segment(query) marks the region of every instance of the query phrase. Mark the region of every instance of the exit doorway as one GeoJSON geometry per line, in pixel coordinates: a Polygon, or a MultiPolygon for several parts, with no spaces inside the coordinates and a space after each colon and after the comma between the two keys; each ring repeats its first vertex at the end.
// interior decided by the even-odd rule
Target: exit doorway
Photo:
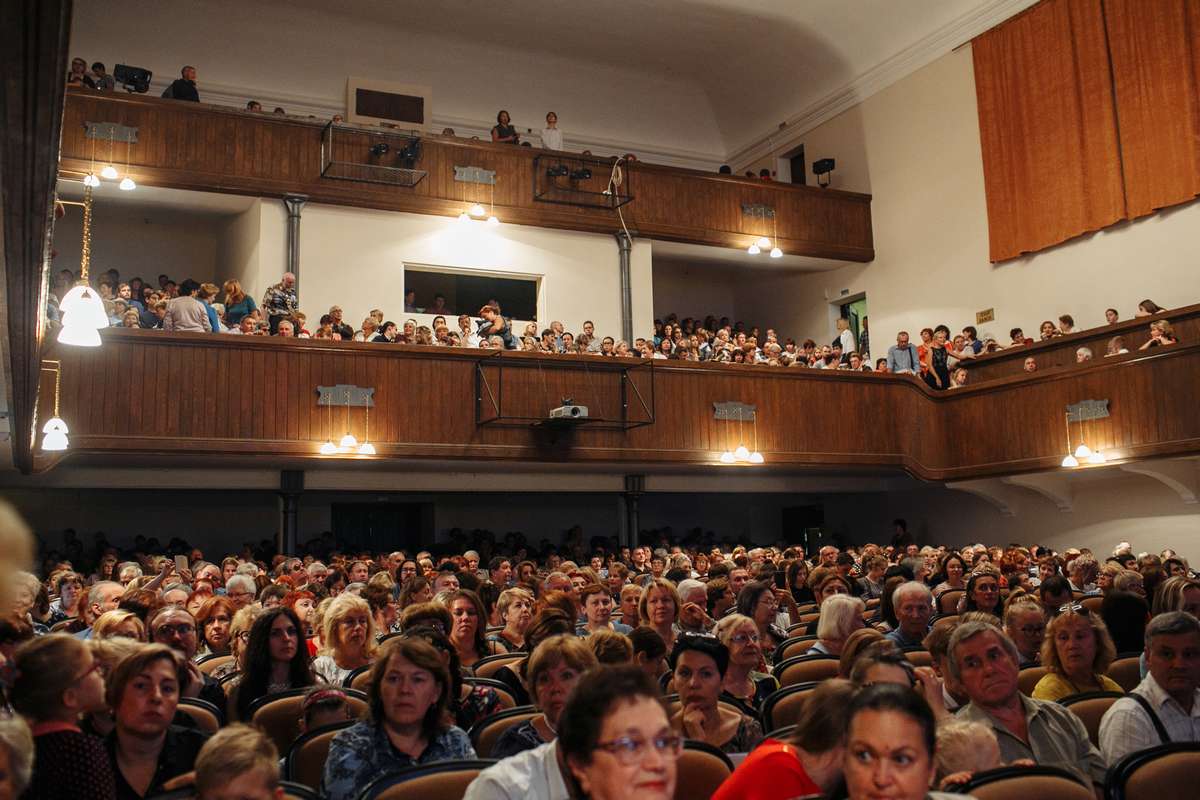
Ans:
{"type": "Polygon", "coordinates": [[[857,299],[839,305],[839,317],[847,319],[856,344],[856,349],[866,361],[869,357],[869,331],[867,315],[867,302],[864,294],[857,299]],[[868,338],[864,342],[864,337],[868,338]]]}

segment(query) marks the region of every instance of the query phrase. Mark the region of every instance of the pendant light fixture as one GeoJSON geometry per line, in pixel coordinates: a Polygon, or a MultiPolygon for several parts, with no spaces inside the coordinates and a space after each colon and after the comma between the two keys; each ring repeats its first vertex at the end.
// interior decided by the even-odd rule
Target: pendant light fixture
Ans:
{"type": "Polygon", "coordinates": [[[85,187],[95,188],[100,186],[101,182],[95,173],[95,139],[93,136],[92,143],[91,164],[88,172],[85,176],[83,180],[85,187]]]}
{"type": "Polygon", "coordinates": [[[125,191],[131,191],[136,188],[136,184],[128,174],[129,170],[131,143],[130,137],[127,133],[126,137],[127,145],[127,155],[125,165],[125,175],[119,185],[119,189],[125,191]]]}
{"type": "Polygon", "coordinates": [[[1079,414],[1080,434],[1080,442],[1074,452],[1075,459],[1082,460],[1089,459],[1092,455],[1092,451],[1084,442],[1082,410],[1079,414]]]}
{"type": "Polygon", "coordinates": [[[112,163],[114,137],[115,135],[115,128],[110,126],[110,142],[108,164],[101,170],[100,177],[109,180],[114,180],[118,177],[118,173],[112,163]]]}
{"type": "Polygon", "coordinates": [[[1079,466],[1079,462],[1076,457],[1072,454],[1070,440],[1070,415],[1068,411],[1065,415],[1067,438],[1067,454],[1061,462],[1061,466],[1065,468],[1073,468],[1079,466]]]}
{"type": "Polygon", "coordinates": [[[490,212],[486,221],[488,225],[494,227],[498,226],[500,222],[496,216],[494,210],[494,197],[495,183],[497,178],[495,174],[493,174],[490,189],[490,212]]]}
{"type": "MultiPolygon", "coordinates": [[[[753,240],[747,250],[748,254],[752,255],[757,255],[761,253],[761,247],[770,247],[770,242],[764,236],[753,240]]],[[[759,210],[755,208],[755,216],[757,217],[759,210]]]]}
{"type": "Polygon", "coordinates": [[[338,449],[332,440],[332,397],[328,397],[326,404],[328,408],[327,419],[327,431],[330,437],[319,447],[319,454],[326,456],[335,455],[338,449]]]}
{"type": "Polygon", "coordinates": [[[358,447],[358,454],[371,456],[376,455],[376,449],[369,439],[369,421],[370,399],[368,396],[364,404],[365,414],[365,431],[363,443],[358,447]]]}
{"type": "Polygon", "coordinates": [[[69,431],[67,425],[59,416],[59,405],[61,365],[59,361],[47,361],[43,364],[53,364],[53,367],[42,366],[42,371],[50,371],[55,373],[54,404],[53,416],[45,424],[42,429],[43,435],[41,450],[49,452],[54,451],[62,451],[68,449],[69,443],[67,435],[69,431]]]}
{"type": "Polygon", "coordinates": [[[749,456],[749,462],[753,464],[763,464],[765,460],[758,448],[757,437],[757,410],[755,410],[753,418],[753,434],[754,450],[749,456]]]}
{"type": "Polygon", "coordinates": [[[738,414],[738,419],[739,423],[738,430],[739,445],[734,451],[734,456],[737,462],[747,462],[750,457],[750,452],[746,447],[744,443],[744,438],[742,434],[743,411],[739,405],[738,414]]]}
{"type": "Polygon", "coordinates": [[[780,258],[784,255],[782,251],[778,246],[777,221],[777,213],[772,209],[772,216],[773,236],[775,244],[771,249],[769,254],[771,258],[780,258]]]}
{"type": "MultiPolygon", "coordinates": [[[[1091,451],[1087,458],[1087,463],[1094,465],[1101,465],[1107,463],[1107,458],[1099,448],[1091,451]]],[[[1082,428],[1082,419],[1081,421],[1081,430],[1082,428]]]]}
{"type": "Polygon", "coordinates": [[[349,413],[350,405],[350,394],[348,388],[344,394],[345,399],[346,419],[346,432],[339,442],[339,447],[342,452],[353,450],[358,447],[358,441],[350,431],[350,417],[349,413]]]}
{"type": "MultiPolygon", "coordinates": [[[[726,449],[721,454],[719,458],[720,463],[729,465],[734,464],[736,460],[734,454],[731,449],[726,449]]],[[[727,445],[728,443],[728,434],[727,436],[727,445]]]]}
{"type": "Polygon", "coordinates": [[[82,237],[80,263],[80,280],[63,298],[59,305],[62,316],[62,327],[56,340],[63,344],[90,347],[100,346],[101,340],[97,330],[110,326],[100,295],[88,284],[88,271],[90,263],[91,228],[93,193],[93,187],[85,185],[84,191],[82,237]]]}

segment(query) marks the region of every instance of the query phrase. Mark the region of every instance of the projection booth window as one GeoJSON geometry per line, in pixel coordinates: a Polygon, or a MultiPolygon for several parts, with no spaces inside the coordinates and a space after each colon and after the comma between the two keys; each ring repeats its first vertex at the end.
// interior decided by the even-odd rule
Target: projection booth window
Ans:
{"type": "Polygon", "coordinates": [[[405,292],[416,292],[413,304],[419,309],[433,313],[439,294],[446,299],[441,313],[448,315],[464,313],[475,316],[483,305],[491,300],[498,301],[504,316],[520,320],[537,321],[538,280],[531,278],[503,278],[486,275],[469,275],[423,267],[417,268],[406,267],[404,274],[405,292]]]}

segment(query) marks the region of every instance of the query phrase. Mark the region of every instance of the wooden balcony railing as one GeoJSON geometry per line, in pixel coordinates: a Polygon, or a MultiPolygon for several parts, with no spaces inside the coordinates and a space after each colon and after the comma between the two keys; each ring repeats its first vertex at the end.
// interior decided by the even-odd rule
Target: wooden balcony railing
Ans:
{"type": "MultiPolygon", "coordinates": [[[[317,406],[317,385],[349,384],[376,389],[369,434],[379,453],[374,459],[454,459],[718,466],[719,452],[737,446],[738,423],[714,419],[714,403],[740,401],[758,407],[757,428],[745,424],[740,436],[765,455],[764,471],[809,468],[900,468],[924,480],[947,480],[1010,474],[1055,468],[1067,450],[1064,407],[1085,400],[1108,400],[1109,418],[1087,423],[1087,442],[1117,461],[1200,451],[1200,419],[1193,407],[1200,390],[1200,345],[1182,345],[1102,360],[1074,369],[1001,379],[939,394],[906,376],[679,362],[557,357],[520,353],[109,329],[99,349],[52,346],[47,356],[62,360],[60,413],[70,427],[71,448],[63,454],[38,454],[37,467],[46,470],[63,458],[92,453],[115,461],[130,454],[163,454],[319,462],[318,445],[345,432],[345,411],[317,406]],[[505,416],[543,417],[567,395],[601,417],[651,423],[637,427],[585,426],[558,436],[540,426],[479,424],[490,415],[488,393],[501,395],[505,416]],[[480,388],[480,370],[487,376],[487,392],[480,388]]],[[[45,421],[53,406],[53,375],[43,377],[39,418],[45,421]]],[[[362,409],[352,410],[351,427],[361,439],[366,423],[362,409]]]]}
{"type": "MultiPolygon", "coordinates": [[[[93,142],[84,135],[87,122],[111,122],[138,128],[138,141],[130,149],[130,173],[141,184],[279,198],[288,193],[306,194],[313,202],[439,215],[457,215],[464,207],[464,184],[454,182],[453,166],[473,166],[496,171],[495,208],[504,222],[612,234],[621,228],[615,211],[534,201],[534,158],[548,151],[435,135],[425,136],[417,168],[429,174],[412,189],[322,177],[320,151],[325,120],[292,118],[138,95],[106,94],[80,90],[68,92],[62,136],[62,168],[86,172],[91,163],[93,142]]],[[[635,199],[622,209],[627,225],[641,236],[681,242],[744,248],[761,235],[777,235],[762,219],[743,214],[743,205],[763,205],[776,210],[778,244],[787,254],[865,262],[874,258],[869,195],[748,179],[636,162],[626,166],[635,199]]],[[[361,127],[342,137],[365,155],[380,130],[361,127]]],[[[602,167],[585,188],[600,192],[607,185],[608,169],[602,167]]]]}

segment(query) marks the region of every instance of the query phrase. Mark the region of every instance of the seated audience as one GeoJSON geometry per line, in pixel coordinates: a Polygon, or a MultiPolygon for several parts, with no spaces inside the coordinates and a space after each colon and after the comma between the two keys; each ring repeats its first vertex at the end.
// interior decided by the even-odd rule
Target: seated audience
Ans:
{"type": "Polygon", "coordinates": [[[848,800],[873,800],[884,797],[894,800],[926,800],[936,772],[937,738],[935,717],[929,706],[919,694],[905,687],[888,684],[879,684],[860,691],[848,704],[843,761],[843,774],[848,800]]]}
{"type": "Polygon", "coordinates": [[[409,766],[446,760],[475,758],[475,752],[467,736],[459,727],[445,723],[452,685],[446,665],[436,649],[423,639],[390,639],[383,645],[372,668],[368,693],[369,709],[367,718],[340,732],[333,738],[326,761],[320,793],[329,800],[353,800],[371,779],[385,772],[409,766]]]}
{"type": "Polygon", "coordinates": [[[534,705],[540,713],[535,717],[505,731],[493,746],[491,757],[501,759],[536,747],[554,739],[559,726],[560,716],[569,695],[584,674],[597,665],[596,657],[583,639],[569,635],[556,635],[540,643],[529,659],[526,675],[534,705]]]}
{"type": "Polygon", "coordinates": [[[865,605],[862,599],[845,594],[835,594],[828,597],[821,605],[816,634],[818,639],[806,653],[810,655],[821,654],[840,657],[844,645],[849,636],[864,627],[863,614],[865,610],[865,605]]]}
{"type": "Polygon", "coordinates": [[[525,644],[525,632],[533,619],[533,596],[527,590],[520,588],[510,588],[502,591],[497,602],[497,608],[503,626],[502,630],[488,635],[487,639],[490,644],[499,646],[508,652],[520,652],[525,644]]]}
{"type": "Polygon", "coordinates": [[[653,578],[645,584],[640,597],[638,607],[639,624],[653,629],[662,639],[668,649],[673,647],[676,635],[675,627],[679,617],[680,601],[674,585],[663,578],[653,578]]]}
{"type": "Polygon", "coordinates": [[[486,641],[487,616],[481,601],[475,592],[464,589],[458,589],[450,592],[447,601],[452,619],[452,626],[448,634],[458,653],[462,665],[469,670],[485,657],[506,652],[503,647],[486,641]]]}
{"type": "Polygon", "coordinates": [[[264,612],[254,621],[246,646],[245,667],[242,673],[233,679],[229,695],[229,711],[227,716],[232,720],[249,721],[249,709],[253,702],[262,697],[292,689],[308,687],[316,682],[311,669],[308,651],[301,623],[292,609],[286,606],[280,606],[264,612]]]}
{"type": "Polygon", "coordinates": [[[933,596],[925,583],[911,581],[902,584],[895,589],[892,596],[893,606],[900,626],[885,636],[903,648],[920,647],[922,641],[929,630],[930,622],[934,612],[933,596]]]}
{"type": "Polygon", "coordinates": [[[1053,617],[1047,626],[1042,647],[1042,663],[1049,671],[1035,686],[1032,696],[1038,700],[1056,701],[1071,695],[1095,691],[1122,691],[1121,687],[1103,673],[1115,658],[1115,648],[1102,619],[1082,605],[1073,604],[1067,606],[1053,617]]]}
{"type": "Polygon", "coordinates": [[[345,592],[334,599],[324,614],[322,626],[322,652],[312,662],[313,673],[327,683],[338,687],[356,669],[372,662],[376,647],[376,629],[368,602],[351,593],[345,592]]]}
{"type": "Polygon", "coordinates": [[[735,613],[724,616],[714,627],[713,633],[728,650],[729,656],[722,686],[722,692],[740,701],[749,708],[758,710],[766,698],[779,688],[778,681],[770,674],[759,669],[765,668],[766,662],[760,634],[754,620],[742,614],[735,613]]]}
{"type": "Polygon", "coordinates": [[[750,751],[763,739],[763,732],[757,720],[738,712],[731,705],[718,703],[729,658],[729,650],[715,638],[705,635],[685,635],[678,638],[671,653],[670,664],[673,675],[674,687],[680,698],[680,709],[672,719],[672,724],[685,738],[700,740],[729,753],[745,753],[750,751]]]}
{"type": "Polygon", "coordinates": [[[1017,647],[1019,655],[1020,668],[1041,665],[1041,650],[1045,637],[1047,624],[1041,604],[1031,596],[1025,595],[1015,599],[1006,606],[1003,619],[1004,631],[1017,647]]]}
{"type": "Polygon", "coordinates": [[[280,800],[282,793],[280,785],[280,756],[270,738],[256,728],[240,724],[234,724],[219,731],[205,742],[195,759],[195,787],[198,800],[280,800]]]}

